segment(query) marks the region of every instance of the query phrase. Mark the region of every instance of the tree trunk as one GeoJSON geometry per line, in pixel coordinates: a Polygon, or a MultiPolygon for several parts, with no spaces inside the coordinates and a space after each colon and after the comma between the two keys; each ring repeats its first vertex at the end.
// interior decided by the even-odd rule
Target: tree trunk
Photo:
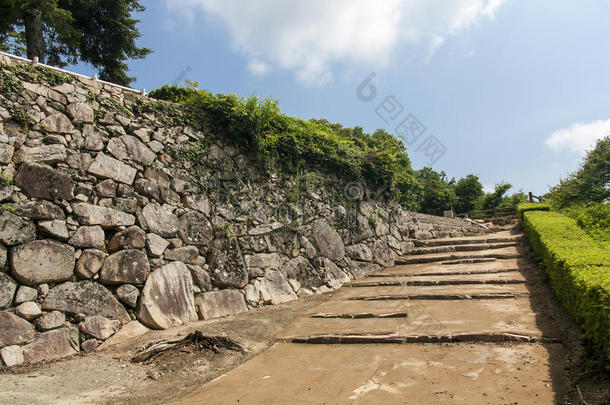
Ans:
{"type": "Polygon", "coordinates": [[[25,28],[27,52],[27,57],[30,59],[34,59],[34,57],[38,57],[40,63],[44,63],[45,59],[45,47],[43,35],[43,28],[41,11],[36,9],[28,10],[25,16],[25,28]]]}

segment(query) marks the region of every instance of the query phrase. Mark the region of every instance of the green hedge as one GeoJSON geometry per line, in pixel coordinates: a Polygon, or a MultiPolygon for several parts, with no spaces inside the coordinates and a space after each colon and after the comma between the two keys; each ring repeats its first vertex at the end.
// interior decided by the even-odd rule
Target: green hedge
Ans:
{"type": "Polygon", "coordinates": [[[551,209],[550,205],[549,204],[539,203],[520,203],[522,204],[518,204],[517,209],[518,217],[521,222],[523,222],[523,213],[529,211],[550,211],[551,209]]]}
{"type": "Polygon", "coordinates": [[[601,362],[610,369],[610,252],[598,246],[578,225],[573,219],[556,212],[534,211],[524,211],[522,224],[534,250],[544,263],[554,289],[567,310],[583,329],[587,338],[592,342],[594,348],[601,356],[601,362]]]}

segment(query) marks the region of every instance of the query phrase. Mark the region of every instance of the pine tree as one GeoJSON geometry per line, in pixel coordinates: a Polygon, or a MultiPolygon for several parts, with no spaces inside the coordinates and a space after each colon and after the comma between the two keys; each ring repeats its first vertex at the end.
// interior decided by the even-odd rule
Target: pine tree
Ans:
{"type": "Polygon", "coordinates": [[[128,86],[135,79],[127,75],[128,68],[126,60],[136,58],[143,58],[152,51],[147,48],[141,48],[136,45],[136,40],[141,36],[136,26],[139,20],[132,18],[132,13],[144,11],[144,7],[136,0],[0,0],[0,49],[21,53],[25,44],[27,58],[38,57],[39,61],[60,67],[80,61],[87,62],[97,68],[101,79],[128,86]]]}

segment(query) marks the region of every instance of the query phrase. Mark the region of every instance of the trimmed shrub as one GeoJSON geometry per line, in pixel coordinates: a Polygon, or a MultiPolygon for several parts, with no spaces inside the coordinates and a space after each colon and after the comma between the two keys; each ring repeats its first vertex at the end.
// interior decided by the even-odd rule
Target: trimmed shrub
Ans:
{"type": "Polygon", "coordinates": [[[522,204],[518,204],[517,209],[518,217],[521,222],[523,222],[523,213],[529,211],[550,211],[551,209],[550,205],[549,204],[539,203],[520,203],[522,204]]]}
{"type": "Polygon", "coordinates": [[[610,252],[600,247],[579,227],[576,221],[556,212],[532,211],[523,211],[522,224],[534,250],[545,266],[553,287],[566,309],[584,330],[586,336],[591,342],[594,350],[601,355],[601,362],[610,370],[610,252]]]}

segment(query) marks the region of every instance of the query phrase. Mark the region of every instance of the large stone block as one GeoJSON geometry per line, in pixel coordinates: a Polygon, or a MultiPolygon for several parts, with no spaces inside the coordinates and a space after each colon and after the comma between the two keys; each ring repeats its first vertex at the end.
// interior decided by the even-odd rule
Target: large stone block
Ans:
{"type": "Polygon", "coordinates": [[[73,196],[74,183],[69,175],[63,173],[50,167],[38,164],[25,162],[21,164],[15,176],[15,182],[29,198],[38,198],[50,200],[71,200],[73,196]]]}
{"type": "Polygon", "coordinates": [[[45,145],[33,147],[22,146],[14,155],[14,160],[18,163],[26,162],[35,163],[35,162],[42,163],[52,164],[65,161],[67,158],[67,154],[65,146],[58,144],[52,144],[50,145],[45,145]]]}
{"type": "Polygon", "coordinates": [[[132,184],[137,173],[136,169],[118,160],[104,154],[100,152],[90,166],[88,172],[99,177],[108,178],[127,184],[132,184]]]}
{"type": "Polygon", "coordinates": [[[218,291],[205,293],[197,295],[195,301],[200,319],[204,320],[228,316],[239,314],[248,310],[243,296],[238,290],[227,290],[218,291]]]}
{"type": "Polygon", "coordinates": [[[82,102],[72,103],[68,105],[67,110],[73,120],[74,124],[93,123],[94,121],[94,112],[93,108],[89,105],[82,102]]]}
{"type": "Polygon", "coordinates": [[[333,261],[339,261],[343,259],[345,255],[345,248],[341,236],[324,220],[317,220],[312,225],[311,236],[317,249],[321,255],[330,259],[333,261]]]}
{"type": "Polygon", "coordinates": [[[280,270],[274,269],[267,269],[260,286],[260,292],[263,299],[266,303],[277,304],[283,303],[295,300],[298,298],[293,289],[280,270]]]}
{"type": "Polygon", "coordinates": [[[28,322],[12,313],[3,311],[4,312],[0,312],[0,348],[12,345],[19,345],[28,342],[34,338],[36,334],[34,327],[28,322]]]}
{"type": "Polygon", "coordinates": [[[140,250],[130,249],[117,252],[106,258],[100,273],[100,281],[105,284],[144,284],[150,271],[150,265],[146,254],[140,250]]]}
{"type": "Polygon", "coordinates": [[[57,133],[72,133],[74,129],[73,125],[68,118],[63,114],[58,112],[49,116],[48,116],[39,123],[39,126],[43,128],[47,131],[57,133]]]}
{"type": "Polygon", "coordinates": [[[89,281],[82,281],[78,282],[65,282],[54,287],[50,290],[43,303],[43,309],[48,310],[57,310],[73,314],[96,315],[101,315],[107,318],[126,322],[130,319],[128,314],[124,307],[119,303],[109,290],[98,283],[89,281]]]}
{"type": "Polygon", "coordinates": [[[149,149],[146,145],[133,136],[126,135],[121,137],[121,141],[122,140],[131,159],[146,166],[150,165],[156,158],[156,154],[149,149]]]}
{"type": "Polygon", "coordinates": [[[243,288],[248,282],[248,272],[237,239],[220,238],[213,241],[210,250],[208,258],[208,262],[214,284],[219,287],[243,288]]]}
{"type": "Polygon", "coordinates": [[[33,342],[23,347],[23,353],[25,362],[32,363],[57,359],[73,355],[78,353],[80,349],[79,344],[79,334],[78,329],[71,327],[67,327],[55,330],[40,334],[33,342]]]}
{"type": "Polygon", "coordinates": [[[83,248],[91,248],[101,250],[105,250],[105,234],[103,229],[99,226],[81,226],[70,239],[68,243],[74,247],[83,248]]]}
{"type": "Polygon", "coordinates": [[[122,226],[132,226],[135,222],[135,216],[110,208],[104,207],[83,203],[73,204],[74,212],[82,224],[87,225],[100,225],[105,228],[110,228],[122,226]]]}
{"type": "Polygon", "coordinates": [[[74,250],[71,246],[51,240],[37,240],[12,248],[11,256],[11,262],[14,277],[22,283],[29,285],[36,285],[46,283],[54,283],[63,281],[71,278],[74,270],[75,261],[74,250]]]}
{"type": "Polygon", "coordinates": [[[282,268],[282,271],[287,278],[296,280],[300,283],[302,287],[310,289],[321,286],[325,283],[319,273],[306,258],[299,256],[288,261],[282,268]]]}
{"type": "Polygon", "coordinates": [[[33,223],[29,222],[14,214],[8,211],[3,211],[0,215],[0,243],[10,246],[22,244],[36,239],[36,228],[33,223]]]}
{"type": "Polygon", "coordinates": [[[179,236],[185,244],[197,246],[203,246],[209,244],[213,237],[213,230],[210,222],[202,213],[195,211],[190,211],[180,217],[180,221],[178,231],[179,236]]]}
{"type": "Polygon", "coordinates": [[[150,274],[142,291],[137,314],[139,320],[145,325],[154,329],[165,329],[184,324],[197,319],[197,314],[195,309],[192,279],[189,271],[185,264],[180,262],[173,262],[154,271],[150,274]]]}

